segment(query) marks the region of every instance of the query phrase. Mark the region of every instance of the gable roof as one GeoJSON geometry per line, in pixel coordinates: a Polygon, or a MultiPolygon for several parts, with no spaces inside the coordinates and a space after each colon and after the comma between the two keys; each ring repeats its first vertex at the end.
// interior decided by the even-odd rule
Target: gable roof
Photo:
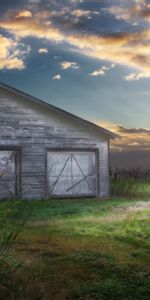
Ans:
{"type": "Polygon", "coordinates": [[[65,116],[69,117],[73,119],[79,123],[81,123],[88,127],[89,127],[92,129],[94,129],[101,134],[107,138],[110,139],[118,138],[120,136],[108,130],[93,123],[87,120],[83,119],[82,118],[64,110],[46,102],[37,98],[22,91],[12,87],[0,82],[0,88],[22,97],[25,97],[27,101],[30,101],[35,103],[49,110],[59,114],[65,116]]]}

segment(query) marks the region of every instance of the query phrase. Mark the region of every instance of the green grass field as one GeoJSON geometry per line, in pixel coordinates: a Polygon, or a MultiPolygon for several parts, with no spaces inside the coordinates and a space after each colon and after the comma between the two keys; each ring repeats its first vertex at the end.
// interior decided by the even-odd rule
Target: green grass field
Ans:
{"type": "MultiPolygon", "coordinates": [[[[10,283],[5,282],[6,288],[0,285],[1,295],[0,299],[57,300],[73,299],[100,300],[106,299],[115,300],[126,300],[130,299],[137,300],[150,299],[150,268],[150,203],[148,200],[115,198],[110,200],[99,200],[95,199],[34,201],[21,203],[21,208],[24,215],[29,213],[28,219],[18,236],[11,250],[15,258],[23,263],[20,268],[9,276],[10,283]]],[[[14,203],[2,202],[0,205],[0,218],[4,218],[9,222],[15,224],[15,218],[10,218],[18,205],[14,203]]]]}
{"type": "Polygon", "coordinates": [[[110,189],[111,187],[111,194],[115,196],[133,197],[145,199],[150,199],[150,182],[148,181],[144,181],[136,180],[132,178],[121,178],[117,180],[112,179],[111,182],[110,189]]]}

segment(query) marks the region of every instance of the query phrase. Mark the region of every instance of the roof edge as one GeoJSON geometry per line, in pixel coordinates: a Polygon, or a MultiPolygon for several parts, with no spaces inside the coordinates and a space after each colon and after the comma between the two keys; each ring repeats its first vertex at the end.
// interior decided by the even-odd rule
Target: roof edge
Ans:
{"type": "Polygon", "coordinates": [[[8,85],[1,82],[0,83],[0,87],[6,90],[26,98],[31,101],[33,101],[38,104],[41,105],[46,108],[53,110],[54,112],[64,114],[73,118],[78,121],[83,123],[88,126],[100,131],[100,133],[109,138],[109,139],[113,139],[121,137],[119,135],[104,128],[89,121],[71,113],[60,108],[42,100],[31,95],[25,92],[8,85]]]}

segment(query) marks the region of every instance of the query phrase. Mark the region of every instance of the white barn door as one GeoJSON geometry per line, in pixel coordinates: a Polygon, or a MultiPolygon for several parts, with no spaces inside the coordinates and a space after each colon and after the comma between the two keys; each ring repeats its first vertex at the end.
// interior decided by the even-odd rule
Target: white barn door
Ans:
{"type": "Polygon", "coordinates": [[[0,199],[6,199],[13,198],[17,196],[17,173],[17,165],[18,155],[17,151],[13,150],[0,150],[0,199]]]}
{"type": "Polygon", "coordinates": [[[49,151],[47,154],[47,169],[48,191],[48,196],[52,197],[53,196],[64,196],[68,197],[72,196],[76,197],[83,196],[96,196],[97,192],[97,181],[96,154],[95,152],[85,151],[49,151]]]}

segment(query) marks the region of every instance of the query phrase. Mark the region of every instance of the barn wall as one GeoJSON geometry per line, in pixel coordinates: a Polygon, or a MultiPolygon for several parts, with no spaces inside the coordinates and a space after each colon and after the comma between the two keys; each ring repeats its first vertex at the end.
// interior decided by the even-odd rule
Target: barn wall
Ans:
{"type": "Polygon", "coordinates": [[[99,145],[99,149],[100,153],[99,158],[99,162],[100,168],[99,167],[100,176],[99,174],[100,182],[100,197],[109,197],[109,143],[107,142],[101,142],[99,145]]]}
{"type": "Polygon", "coordinates": [[[100,189],[99,196],[103,197],[108,196],[109,190],[108,161],[108,142],[105,137],[101,137],[90,128],[73,120],[72,117],[60,115],[55,112],[48,112],[46,108],[41,108],[38,104],[26,101],[23,97],[18,97],[12,93],[11,93],[2,89],[0,91],[0,147],[7,147],[13,146],[20,147],[21,151],[21,182],[22,198],[41,198],[45,197],[46,181],[45,175],[46,159],[46,148],[82,148],[99,149],[99,185],[100,189]]]}

